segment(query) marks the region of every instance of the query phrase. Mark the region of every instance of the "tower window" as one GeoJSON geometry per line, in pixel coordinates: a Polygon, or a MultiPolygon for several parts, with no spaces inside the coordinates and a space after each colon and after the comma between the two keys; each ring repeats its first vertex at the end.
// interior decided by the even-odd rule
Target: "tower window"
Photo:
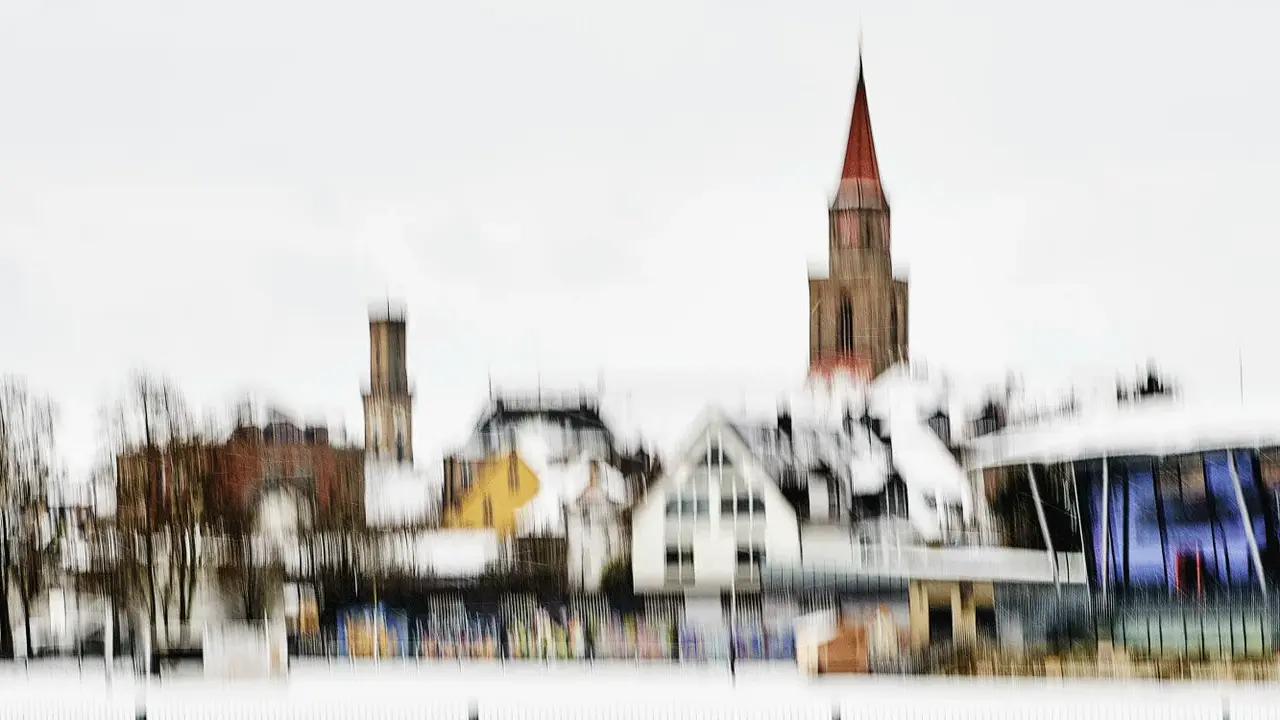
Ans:
{"type": "Polygon", "coordinates": [[[860,233],[862,241],[861,248],[882,250],[887,248],[884,216],[877,212],[867,212],[860,217],[860,233]]]}
{"type": "Polygon", "coordinates": [[[854,349],[853,335],[854,331],[854,319],[852,305],[850,300],[846,295],[841,301],[839,316],[838,334],[838,350],[843,353],[852,353],[854,349]]]}
{"type": "Polygon", "coordinates": [[[816,334],[816,346],[820,351],[823,347],[823,300],[820,299],[815,303],[813,312],[816,316],[816,320],[813,325],[814,331],[816,334]]]}
{"type": "Polygon", "coordinates": [[[891,303],[890,324],[891,346],[893,350],[895,358],[900,358],[900,349],[902,344],[899,339],[899,331],[897,307],[896,299],[891,303]]]}

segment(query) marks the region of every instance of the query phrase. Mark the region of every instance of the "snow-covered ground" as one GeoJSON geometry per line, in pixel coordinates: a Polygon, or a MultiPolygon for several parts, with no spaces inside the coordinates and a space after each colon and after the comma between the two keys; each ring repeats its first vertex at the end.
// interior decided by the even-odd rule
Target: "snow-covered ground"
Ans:
{"type": "Polygon", "coordinates": [[[721,666],[638,666],[633,664],[551,665],[532,663],[438,663],[298,661],[287,681],[216,683],[192,676],[145,687],[122,674],[107,683],[100,664],[78,671],[75,665],[0,670],[0,718],[135,718],[136,707],[146,706],[148,719],[384,718],[468,718],[474,710],[480,718],[533,720],[571,718],[652,718],[702,720],[717,718],[791,718],[798,719],[899,718],[951,720],[986,718],[1101,719],[1105,718],[1261,720],[1280,717],[1274,687],[1185,683],[960,679],[860,677],[805,679],[789,666],[743,664],[734,678],[721,666]]]}

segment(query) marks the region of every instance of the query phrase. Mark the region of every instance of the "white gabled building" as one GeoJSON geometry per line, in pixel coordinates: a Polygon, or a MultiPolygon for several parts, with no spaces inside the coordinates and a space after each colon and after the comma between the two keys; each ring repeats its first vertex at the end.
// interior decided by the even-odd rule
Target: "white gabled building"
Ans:
{"type": "Polygon", "coordinates": [[[760,591],[775,598],[799,592],[850,593],[892,613],[897,629],[909,628],[910,643],[918,648],[945,636],[963,644],[998,635],[1001,641],[1039,643],[1049,631],[1035,613],[1050,605],[1055,618],[1088,598],[1083,555],[1074,548],[1047,549],[1003,543],[1000,530],[991,526],[981,472],[967,472],[958,461],[945,389],[900,367],[891,369],[869,384],[810,388],[809,395],[792,398],[788,409],[769,422],[732,421],[716,411],[707,414],[632,515],[632,567],[635,590],[640,593],[693,596],[760,591]]]}
{"type": "Polygon", "coordinates": [[[795,508],[732,424],[720,412],[713,411],[696,425],[697,430],[660,479],[632,510],[632,563],[634,587],[639,592],[676,591],[718,593],[731,587],[758,588],[763,562],[797,563],[800,558],[800,522],[795,508]]]}

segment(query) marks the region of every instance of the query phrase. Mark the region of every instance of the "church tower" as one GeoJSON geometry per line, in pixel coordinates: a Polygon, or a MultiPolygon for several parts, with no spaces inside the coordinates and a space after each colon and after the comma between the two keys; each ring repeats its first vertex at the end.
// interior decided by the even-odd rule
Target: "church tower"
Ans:
{"type": "Polygon", "coordinates": [[[363,396],[364,406],[364,432],[366,457],[382,460],[411,463],[413,459],[412,432],[412,394],[408,382],[406,356],[406,323],[403,311],[395,309],[388,303],[385,308],[375,308],[370,314],[370,384],[363,396]]]}
{"type": "Polygon", "coordinates": [[[860,60],[850,125],[839,185],[829,208],[829,269],[826,276],[809,276],[810,318],[810,375],[827,375],[841,370],[865,378],[875,377],[896,362],[907,360],[908,281],[893,276],[890,236],[890,209],[882,186],[872,132],[866,87],[860,60]]]}

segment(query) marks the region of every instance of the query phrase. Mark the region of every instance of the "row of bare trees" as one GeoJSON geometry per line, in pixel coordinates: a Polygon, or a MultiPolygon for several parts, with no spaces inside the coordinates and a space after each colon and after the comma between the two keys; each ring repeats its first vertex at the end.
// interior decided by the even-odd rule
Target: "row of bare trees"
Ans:
{"type": "MultiPolygon", "coordinates": [[[[213,528],[209,511],[213,448],[224,440],[222,428],[209,417],[199,422],[175,384],[147,373],[137,373],[122,394],[102,410],[103,461],[90,481],[98,499],[114,504],[115,512],[92,513],[89,530],[76,536],[84,562],[69,566],[64,551],[72,542],[57,505],[68,480],[61,469],[56,444],[56,408],[49,398],[31,390],[21,377],[0,378],[0,658],[12,658],[20,647],[29,658],[39,650],[32,626],[36,605],[54,583],[73,580],[77,589],[102,599],[111,611],[113,628],[132,627],[136,641],[144,631],[152,649],[185,645],[197,603],[210,537],[245,537],[247,523],[221,521],[213,528]],[[19,627],[24,645],[17,644],[19,627]]],[[[246,617],[262,611],[262,589],[271,583],[257,576],[250,542],[232,542],[222,558],[243,587],[246,617]]]]}

